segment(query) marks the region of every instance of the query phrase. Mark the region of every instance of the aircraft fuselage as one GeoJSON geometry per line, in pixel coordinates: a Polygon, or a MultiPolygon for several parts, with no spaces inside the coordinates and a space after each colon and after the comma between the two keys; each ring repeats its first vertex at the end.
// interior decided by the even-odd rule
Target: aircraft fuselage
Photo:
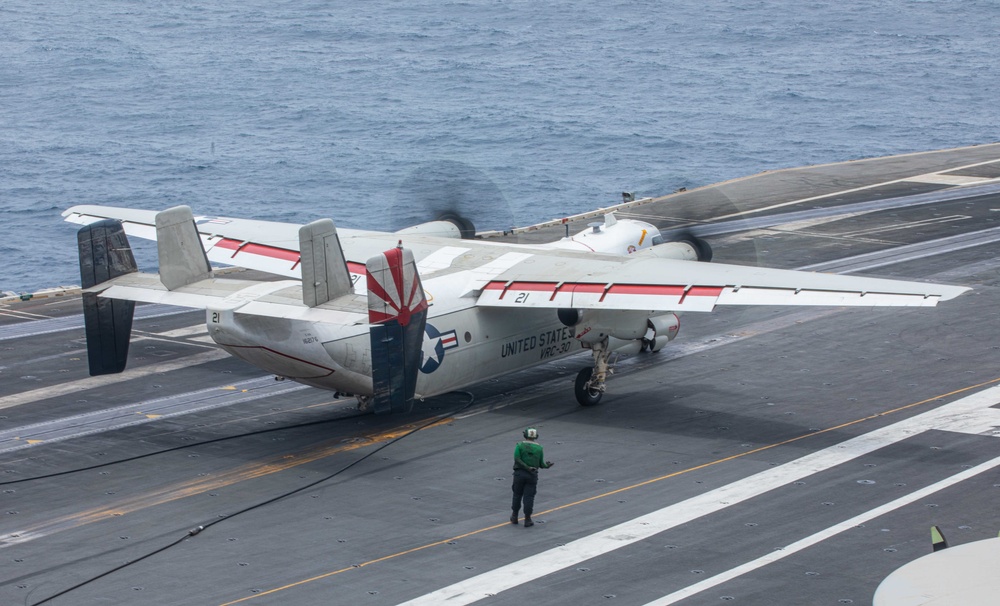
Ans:
{"type": "MultiPolygon", "coordinates": [[[[422,360],[416,388],[417,396],[433,396],[550,360],[561,358],[581,350],[573,328],[562,325],[552,310],[526,310],[516,315],[497,310],[477,308],[471,304],[467,307],[429,316],[425,330],[422,360]]],[[[276,375],[319,388],[361,395],[372,394],[371,343],[367,324],[338,325],[209,311],[207,317],[209,333],[220,346],[231,354],[276,375]]]]}

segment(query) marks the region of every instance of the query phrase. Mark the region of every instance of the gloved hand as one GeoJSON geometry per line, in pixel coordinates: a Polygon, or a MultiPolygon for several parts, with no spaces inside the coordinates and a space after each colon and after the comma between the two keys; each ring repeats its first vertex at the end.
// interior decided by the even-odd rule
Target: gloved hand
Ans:
{"type": "Polygon", "coordinates": [[[553,467],[554,463],[550,461],[546,461],[545,463],[547,468],[553,467]]]}

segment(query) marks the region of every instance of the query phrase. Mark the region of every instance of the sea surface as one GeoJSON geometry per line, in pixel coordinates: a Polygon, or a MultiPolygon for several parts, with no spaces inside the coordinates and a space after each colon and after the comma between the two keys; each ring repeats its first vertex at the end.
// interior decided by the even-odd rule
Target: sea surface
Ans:
{"type": "MultiPolygon", "coordinates": [[[[325,216],[346,227],[384,229],[426,219],[440,208],[456,207],[482,229],[528,224],[615,203],[623,190],[653,196],[773,169],[1000,141],[1000,4],[997,0],[761,1],[745,0],[399,1],[231,0],[156,2],[145,0],[1,0],[0,5],[0,290],[23,291],[79,283],[74,226],[62,222],[60,212],[77,203],[159,209],[185,203],[201,213],[304,223],[325,216]]],[[[141,268],[156,262],[148,245],[138,254],[141,268]]]]}

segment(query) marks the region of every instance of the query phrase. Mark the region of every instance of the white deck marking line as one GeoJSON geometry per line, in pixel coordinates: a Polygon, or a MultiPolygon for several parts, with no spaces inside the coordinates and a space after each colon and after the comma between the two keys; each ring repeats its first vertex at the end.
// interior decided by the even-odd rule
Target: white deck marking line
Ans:
{"type": "Polygon", "coordinates": [[[936,184],[961,186],[966,185],[982,184],[997,181],[998,179],[994,178],[954,175],[950,175],[942,173],[930,173],[909,178],[908,181],[913,182],[936,184]]]}
{"type": "Polygon", "coordinates": [[[943,217],[937,217],[925,219],[894,225],[886,225],[869,228],[830,234],[835,237],[845,237],[849,238],[861,236],[871,236],[877,234],[882,234],[946,223],[965,220],[972,218],[970,215],[951,215],[943,217]]]}
{"type": "MultiPolygon", "coordinates": [[[[8,453],[42,444],[48,444],[106,432],[198,412],[236,405],[268,397],[278,397],[309,388],[309,386],[298,384],[283,386],[272,381],[265,383],[265,387],[248,390],[226,391],[218,387],[202,390],[183,395],[204,396],[194,401],[177,401],[173,398],[158,407],[157,401],[145,401],[68,418],[72,424],[42,423],[3,431],[0,435],[0,453],[8,453]]],[[[262,380],[243,382],[245,385],[262,380]]]]}
{"type": "Polygon", "coordinates": [[[50,316],[6,308],[0,310],[0,315],[10,316],[14,318],[34,320],[37,319],[51,319],[51,316],[50,316]]]}
{"type": "Polygon", "coordinates": [[[1000,456],[947,478],[849,519],[736,567],[648,603],[643,606],[667,606],[789,556],[845,531],[926,497],[939,491],[993,469],[1000,464],[1000,456]]]}
{"type": "Polygon", "coordinates": [[[178,338],[163,338],[153,333],[145,333],[141,331],[135,330],[131,336],[131,342],[134,346],[138,342],[153,341],[172,344],[176,345],[180,344],[208,349],[218,349],[218,347],[207,333],[202,337],[186,338],[182,340],[178,340],[178,338]]]}
{"type": "MultiPolygon", "coordinates": [[[[876,188],[888,185],[912,181],[922,175],[915,175],[909,177],[881,182],[865,186],[837,191],[832,193],[794,200],[765,207],[714,217],[709,221],[718,221],[724,219],[745,217],[749,215],[769,211],[775,209],[807,202],[876,188]]],[[[947,172],[951,172],[980,166],[993,163],[1000,162],[1000,158],[985,161],[967,165],[946,169],[947,172]]],[[[929,175],[938,173],[926,173],[929,175]]]]}
{"type": "Polygon", "coordinates": [[[763,494],[792,482],[824,471],[931,429],[967,432],[985,425],[978,417],[984,414],[992,418],[990,407],[1000,401],[1000,386],[996,386],[883,428],[878,429],[735,482],[571,542],[467,579],[403,603],[407,606],[446,604],[452,606],[470,604],[634,543],[763,494]]]}
{"type": "MultiPolygon", "coordinates": [[[[0,327],[0,341],[12,339],[24,339],[36,336],[74,330],[83,330],[85,322],[82,313],[67,316],[49,317],[0,327]]],[[[186,313],[194,313],[192,309],[160,304],[140,305],[135,309],[134,320],[157,318],[186,313]]]]}
{"type": "Polygon", "coordinates": [[[22,358],[5,365],[0,365],[0,371],[15,368],[26,366],[32,366],[38,363],[61,358],[86,357],[88,351],[85,348],[81,349],[61,351],[59,353],[43,356],[36,358],[22,358]]]}
{"type": "MultiPolygon", "coordinates": [[[[0,365],[0,370],[4,370],[24,366],[28,366],[53,359],[79,357],[86,358],[88,352],[86,348],[63,351],[58,353],[31,359],[20,359],[7,365],[0,365]]],[[[140,331],[134,330],[132,336],[131,345],[134,346],[147,341],[154,340],[175,344],[179,342],[175,339],[161,339],[156,337],[154,332],[145,335],[140,331]]],[[[202,337],[191,337],[182,342],[184,345],[195,345],[202,348],[201,344],[207,344],[209,349],[218,349],[217,345],[211,337],[206,332],[202,337]]]]}
{"type": "Polygon", "coordinates": [[[154,374],[168,372],[231,357],[228,353],[220,349],[214,349],[203,353],[186,357],[182,359],[144,366],[127,370],[119,374],[96,376],[48,387],[36,389],[0,398],[0,410],[17,406],[49,398],[63,396],[94,388],[144,377],[154,374]]]}
{"type": "Polygon", "coordinates": [[[189,337],[193,335],[203,335],[208,334],[208,325],[204,322],[199,322],[189,326],[162,332],[149,332],[159,337],[170,338],[180,338],[189,337]]]}

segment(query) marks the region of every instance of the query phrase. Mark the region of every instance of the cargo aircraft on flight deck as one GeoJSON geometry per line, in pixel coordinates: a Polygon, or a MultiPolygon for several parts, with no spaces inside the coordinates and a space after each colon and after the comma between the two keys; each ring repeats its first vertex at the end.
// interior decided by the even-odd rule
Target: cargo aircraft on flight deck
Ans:
{"type": "Polygon", "coordinates": [[[610,354],[660,350],[677,335],[681,312],[709,312],[719,305],[932,306],[969,290],[959,286],[710,263],[711,247],[689,233],[666,243],[656,227],[646,222],[617,218],[610,212],[583,232],[544,245],[510,244],[468,238],[470,225],[462,219],[429,222],[391,233],[336,228],[329,218],[303,225],[219,217],[195,217],[186,205],[158,212],[98,206],[76,206],[62,213],[67,221],[83,225],[78,235],[90,374],[121,373],[126,362],[135,301],[205,309],[209,336],[228,353],[280,377],[358,397],[359,407],[379,413],[409,411],[414,399],[436,395],[589,349],[593,361],[576,376],[575,396],[582,405],[595,405],[605,393],[610,354]],[[157,240],[160,274],[139,273],[126,235],[157,240]],[[210,261],[266,271],[289,279],[264,281],[215,277],[210,261]]]}

